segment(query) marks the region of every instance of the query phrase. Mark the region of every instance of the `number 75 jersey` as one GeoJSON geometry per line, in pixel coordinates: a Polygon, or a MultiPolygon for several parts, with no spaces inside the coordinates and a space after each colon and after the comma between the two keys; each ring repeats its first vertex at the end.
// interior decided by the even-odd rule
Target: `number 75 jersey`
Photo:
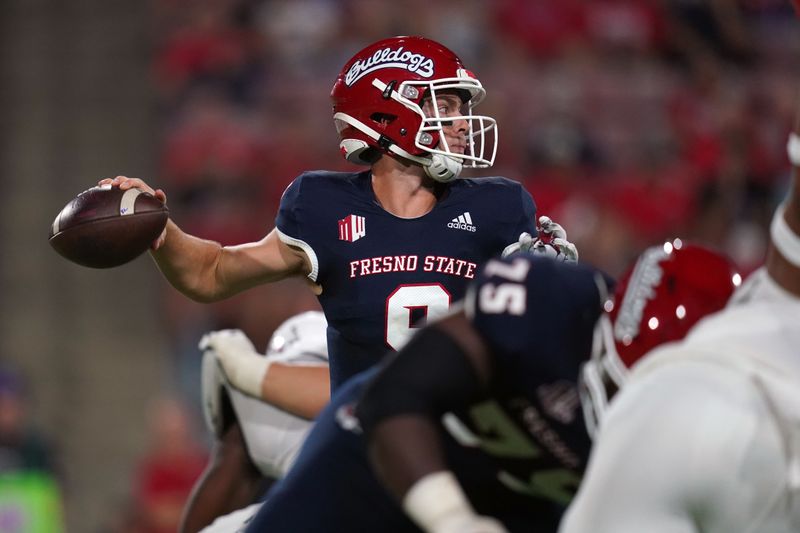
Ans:
{"type": "Polygon", "coordinates": [[[558,262],[539,256],[520,254],[502,260],[492,259],[479,272],[465,299],[465,314],[490,349],[492,374],[486,397],[459,411],[445,415],[444,425],[450,436],[462,447],[481,450],[495,465],[495,479],[501,486],[489,493],[500,500],[496,505],[506,505],[514,494],[558,506],[567,505],[574,495],[587,462],[591,443],[585,424],[578,392],[578,382],[582,366],[591,356],[595,326],[613,280],[589,266],[558,262]]]}
{"type": "Polygon", "coordinates": [[[468,282],[473,279],[479,266],[517,240],[523,231],[536,236],[534,203],[529,193],[517,182],[503,178],[460,179],[443,186],[440,199],[430,212],[420,217],[408,219],[395,216],[381,207],[373,192],[370,172],[344,173],[318,171],[301,174],[287,189],[282,198],[276,224],[281,240],[304,251],[313,266],[309,278],[323,287],[319,300],[327,319],[331,382],[334,389],[349,377],[376,364],[388,349],[398,349],[425,320],[442,316],[454,302],[463,298],[468,282]]]}

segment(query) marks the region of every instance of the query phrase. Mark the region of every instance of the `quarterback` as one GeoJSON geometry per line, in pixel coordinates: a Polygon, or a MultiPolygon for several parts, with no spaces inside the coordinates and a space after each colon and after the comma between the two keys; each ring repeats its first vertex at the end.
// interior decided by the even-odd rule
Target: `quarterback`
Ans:
{"type": "MultiPolygon", "coordinates": [[[[283,193],[275,227],[259,242],[226,247],[185,234],[171,219],[152,247],[152,255],[171,285],[197,301],[215,301],[256,285],[294,276],[305,276],[315,290],[327,319],[332,390],[352,375],[376,363],[387,349],[399,349],[422,321],[444,315],[452,303],[463,298],[466,286],[478,266],[508,246],[543,248],[576,260],[575,247],[558,237],[544,247],[532,237],[537,236],[534,199],[518,182],[499,177],[457,179],[463,168],[487,168],[493,164],[497,148],[497,126],[493,118],[473,113],[487,93],[482,85],[453,52],[435,41],[420,37],[394,37],[371,44],[349,59],[332,87],[333,118],[339,137],[339,150],[349,162],[370,167],[362,172],[311,171],[298,176],[283,193]]],[[[120,176],[100,181],[124,188],[141,187],[166,202],[164,190],[155,191],[140,179],[120,176]]]]}

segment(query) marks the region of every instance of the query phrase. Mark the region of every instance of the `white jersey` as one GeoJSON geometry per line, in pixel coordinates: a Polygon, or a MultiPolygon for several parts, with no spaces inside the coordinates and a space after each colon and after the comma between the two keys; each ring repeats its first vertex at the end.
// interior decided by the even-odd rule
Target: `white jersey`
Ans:
{"type": "Polygon", "coordinates": [[[262,506],[262,503],[257,503],[223,516],[219,517],[211,524],[200,530],[200,533],[243,533],[249,523],[262,506]]]}
{"type": "Polygon", "coordinates": [[[660,347],[635,367],[628,382],[613,401],[595,444],[585,479],[561,526],[560,533],[732,533],[787,533],[800,531],[800,299],[782,290],[761,269],[734,295],[728,308],[701,321],[684,341],[660,347]]]}
{"type": "MultiPolygon", "coordinates": [[[[223,418],[225,411],[222,407],[222,390],[230,399],[233,411],[241,427],[248,453],[253,462],[266,477],[282,478],[292,465],[307,434],[313,425],[312,421],[296,416],[265,402],[242,393],[228,384],[214,354],[209,351],[203,355],[202,374],[202,383],[204,402],[204,412],[209,429],[219,437],[223,428],[227,425],[223,418]]],[[[273,334],[265,357],[274,362],[297,365],[327,365],[326,324],[323,313],[312,311],[292,317],[281,325],[273,334]]]]}
{"type": "Polygon", "coordinates": [[[244,394],[228,385],[227,389],[242,431],[249,455],[262,474],[268,477],[282,478],[293,464],[301,446],[312,426],[312,421],[292,415],[280,409],[244,394]]]}

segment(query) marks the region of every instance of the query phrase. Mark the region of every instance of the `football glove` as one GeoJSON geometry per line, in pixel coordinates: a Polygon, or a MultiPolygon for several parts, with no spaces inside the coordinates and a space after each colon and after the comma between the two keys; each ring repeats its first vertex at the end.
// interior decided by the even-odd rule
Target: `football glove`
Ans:
{"type": "Polygon", "coordinates": [[[536,239],[533,238],[531,234],[527,232],[524,232],[520,234],[518,241],[506,246],[501,255],[504,258],[518,252],[529,252],[533,246],[536,239]]]}
{"type": "Polygon", "coordinates": [[[566,232],[563,227],[546,216],[541,216],[539,219],[539,238],[533,243],[532,250],[536,253],[543,253],[548,256],[568,262],[578,262],[578,251],[574,244],[568,241],[566,232]]]}
{"type": "Polygon", "coordinates": [[[250,340],[241,330],[235,329],[208,332],[202,337],[199,343],[199,348],[204,352],[212,352],[231,386],[253,397],[260,398],[263,379],[267,372],[271,363],[264,355],[258,353],[250,340]]]}
{"type": "Polygon", "coordinates": [[[548,216],[540,216],[538,223],[539,237],[535,238],[526,232],[521,233],[518,241],[507,246],[502,253],[503,258],[517,252],[523,252],[538,253],[554,259],[570,262],[578,262],[578,254],[576,246],[567,240],[566,232],[561,225],[553,221],[548,216]]]}

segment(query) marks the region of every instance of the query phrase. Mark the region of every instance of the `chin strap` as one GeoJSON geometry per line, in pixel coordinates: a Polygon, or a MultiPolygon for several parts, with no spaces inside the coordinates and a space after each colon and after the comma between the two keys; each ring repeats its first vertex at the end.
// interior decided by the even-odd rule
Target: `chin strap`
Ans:
{"type": "MultiPolygon", "coordinates": [[[[774,245],[785,259],[800,269],[800,235],[796,234],[789,226],[784,217],[784,213],[786,206],[785,201],[775,209],[770,229],[770,234],[774,245]]],[[[787,151],[788,157],[792,165],[796,167],[800,167],[800,136],[794,132],[790,132],[789,139],[787,145],[787,151]]],[[[799,172],[796,168],[794,172],[799,172]]]]}
{"type": "Polygon", "coordinates": [[[780,204],[774,213],[770,229],[770,233],[773,244],[785,259],[796,267],[800,268],[800,238],[789,226],[784,217],[785,204],[780,204]]]}
{"type": "Polygon", "coordinates": [[[794,132],[790,132],[787,144],[787,152],[789,160],[793,166],[800,166],[800,136],[794,132]]]}
{"type": "Polygon", "coordinates": [[[458,177],[463,167],[463,163],[453,157],[445,156],[441,154],[432,154],[430,164],[424,165],[425,173],[434,180],[445,183],[452,181],[458,177]]]}

